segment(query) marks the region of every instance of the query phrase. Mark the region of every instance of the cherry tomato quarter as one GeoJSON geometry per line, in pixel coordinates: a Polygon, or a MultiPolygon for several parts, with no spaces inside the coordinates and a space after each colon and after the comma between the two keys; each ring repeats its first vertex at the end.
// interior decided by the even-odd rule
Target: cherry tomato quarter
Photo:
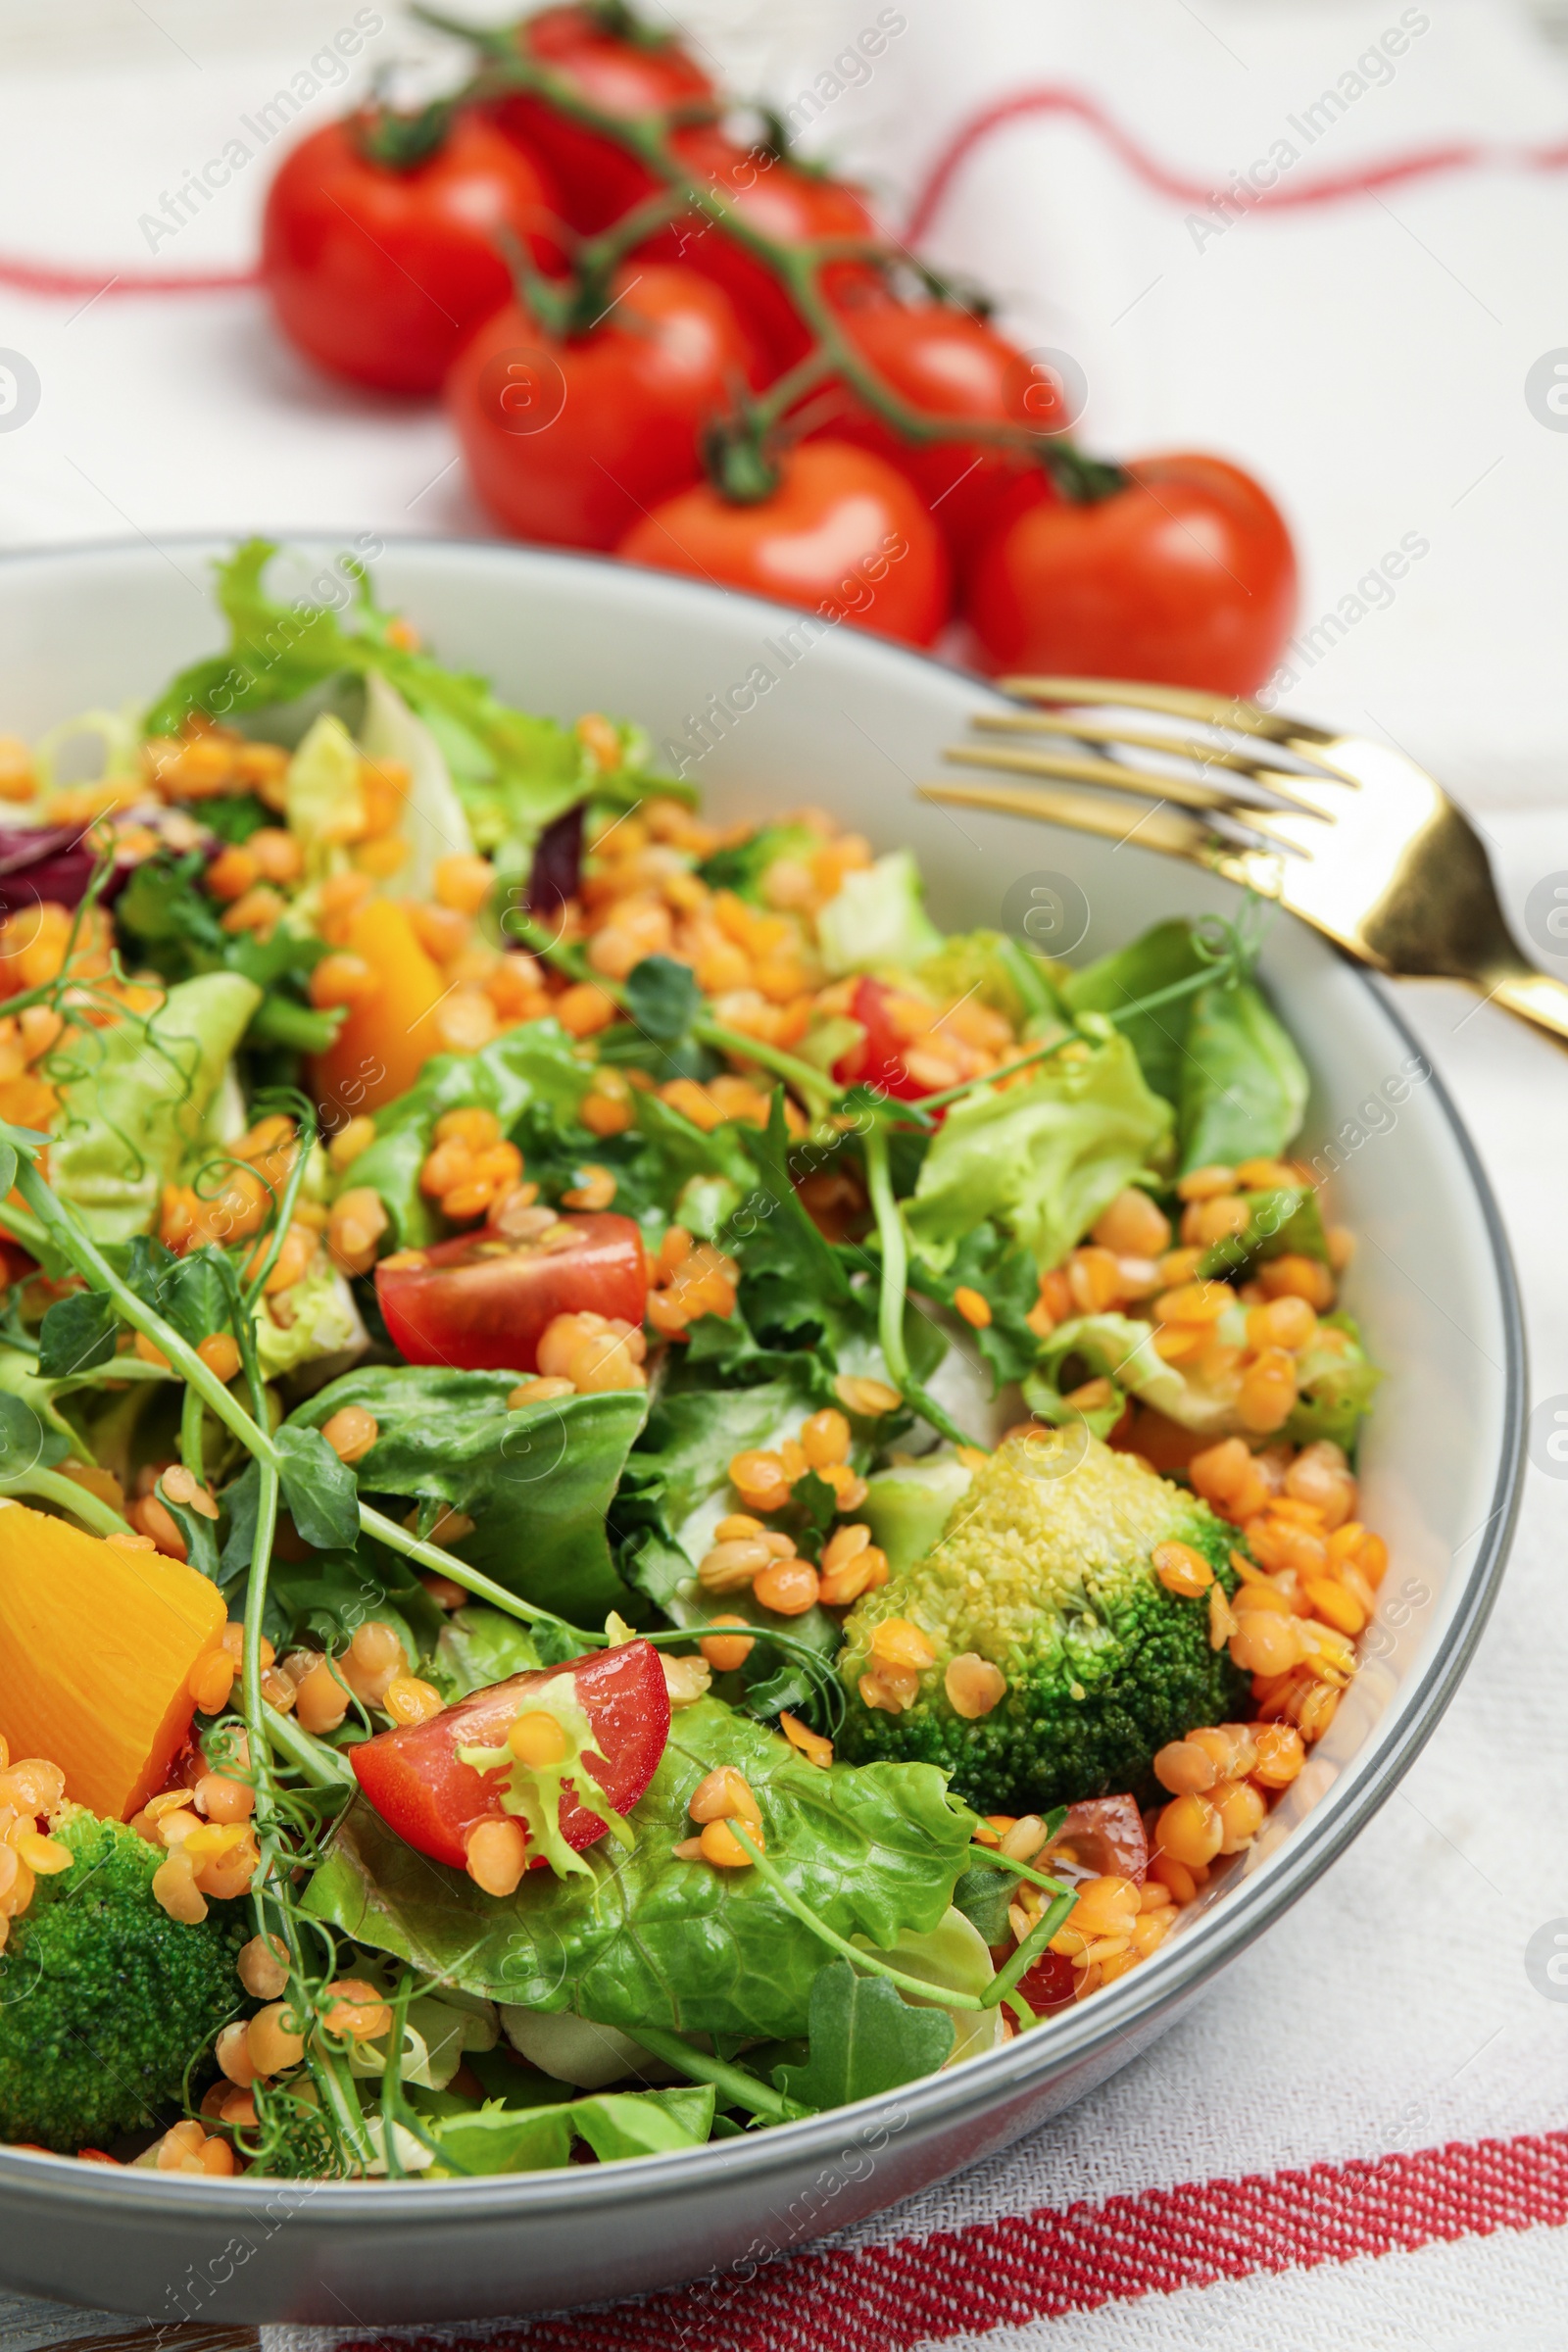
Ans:
{"type": "Polygon", "coordinates": [[[945,546],[918,495],[905,476],[879,458],[841,441],[806,441],[782,455],[776,489],[753,503],[732,503],[710,485],[696,486],[668,500],[632,526],[617,550],[626,560],[721,582],[922,647],[933,642],[948,615],[950,573],[945,546]]]}
{"type": "Polygon", "coordinates": [[[842,1086],[858,1083],[882,1089],[900,1101],[912,1101],[937,1090],[923,1085],[908,1072],[903,1054],[904,1039],[890,1016],[890,991],[885,984],[868,975],[858,979],[850,1008],[850,1017],[862,1026],[865,1035],[834,1063],[833,1076],[842,1086]]]}
{"type": "Polygon", "coordinates": [[[700,478],[700,428],[759,375],[756,354],[723,292],[694,273],[665,266],[631,264],[615,276],[615,302],[602,322],[578,337],[549,336],[514,301],[493,315],[460,356],[448,380],[447,399],[474,489],[504,529],[527,540],[611,550],[644,511],[700,478]]]}
{"type": "MultiPolygon", "coordinates": [[[[366,1799],[400,1838],[429,1858],[461,1870],[466,1864],[467,1835],[482,1821],[504,1816],[502,1774],[479,1772],[457,1755],[460,1746],[499,1747],[532,1692],[563,1672],[572,1675],[576,1696],[592,1727],[599,1765],[586,1756],[584,1766],[618,1812],[625,1813],[645,1792],[668,1740],[670,1701],[659,1653],[648,1642],[638,1640],[580,1657],[563,1666],[521,1674],[471,1694],[419,1724],[380,1733],[347,1751],[366,1799]]],[[[607,1825],[566,1792],[561,1799],[559,1823],[567,1845],[580,1852],[607,1834],[607,1825]]]]}
{"type": "Polygon", "coordinates": [[[408,1362],[469,1370],[535,1371],[539,1339],[556,1315],[592,1312],[640,1327],[647,1303],[647,1273],[641,1232],[634,1220],[612,1212],[565,1213],[538,1241],[518,1241],[486,1228],[378,1265],[375,1278],[378,1301],[390,1338],[408,1362]]]}
{"type": "Polygon", "coordinates": [[[336,374],[388,391],[412,395],[437,392],[456,352],[480,321],[509,299],[513,281],[494,240],[505,229],[526,244],[540,268],[559,267],[555,195],[541,167],[480,114],[460,111],[441,145],[425,160],[404,170],[375,162],[362,148],[354,121],[331,123],[291,150],[271,183],[264,212],[262,277],[284,335],[312,360],[336,374]]]}
{"type": "Polygon", "coordinates": [[[1297,568],[1288,527],[1264,490],[1244,471],[1213,456],[1175,455],[1136,461],[1124,488],[1094,504],[1036,501],[999,524],[977,555],[966,607],[987,667],[995,671],[1132,678],[1249,696],[1268,678],[1281,658],[1297,613],[1297,568]]]}
{"type": "MultiPolygon", "coordinates": [[[[521,54],[556,75],[576,95],[609,114],[627,119],[679,106],[716,101],[712,82],[678,41],[651,36],[635,39],[616,33],[588,6],[550,7],[520,23],[515,33],[521,54]]],[[[645,166],[608,136],[572,121],[540,98],[521,92],[500,102],[497,122],[543,159],[558,187],[564,219],[577,231],[592,234],[612,222],[658,184],[645,166]]]]}

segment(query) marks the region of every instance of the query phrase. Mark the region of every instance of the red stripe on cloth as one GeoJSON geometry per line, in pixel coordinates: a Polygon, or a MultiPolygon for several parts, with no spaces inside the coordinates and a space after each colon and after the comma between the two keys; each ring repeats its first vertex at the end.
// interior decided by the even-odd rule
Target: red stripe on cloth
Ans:
{"type": "Polygon", "coordinates": [[[113,294],[122,296],[173,293],[227,291],[247,288],[259,282],[259,271],[253,268],[242,271],[179,273],[130,270],[72,270],[19,258],[0,256],[0,284],[19,291],[68,298],[113,294]]]}
{"type": "MultiPolygon", "coordinates": [[[[493,2352],[905,2352],[924,2343],[1100,2307],[1109,2302],[1462,2239],[1568,2223],[1567,2132],[1474,2143],[1233,2180],[1220,2180],[990,2222],[883,2246],[804,2254],[756,2270],[748,2279],[722,2277],[638,2302],[500,2328],[486,2340],[493,2352]]],[[[368,2336],[340,2342],[337,2352],[377,2352],[384,2339],[368,2336]]],[[[398,2352],[435,2352],[435,2338],[402,2339],[398,2352]]]]}
{"type": "MultiPolygon", "coordinates": [[[[1189,180],[1166,167],[1085,93],[1061,86],[1050,85],[1020,91],[975,112],[949,139],[918,192],[905,233],[911,243],[923,236],[960,169],[997,131],[1017,121],[1046,116],[1067,116],[1090,126],[1138,179],[1160,195],[1179,202],[1206,206],[1229,197],[1224,186],[1189,180]]],[[[1244,183],[1240,200],[1247,210],[1298,208],[1368,195],[1400,182],[1448,171],[1497,166],[1553,172],[1568,167],[1568,142],[1541,148],[1501,148],[1464,142],[1429,148],[1301,183],[1283,177],[1267,188],[1255,189],[1244,183]]]]}

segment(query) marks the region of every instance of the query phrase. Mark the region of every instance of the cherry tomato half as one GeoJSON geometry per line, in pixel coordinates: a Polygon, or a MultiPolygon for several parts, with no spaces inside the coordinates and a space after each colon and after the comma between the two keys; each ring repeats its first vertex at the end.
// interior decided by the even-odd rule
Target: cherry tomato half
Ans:
{"type": "MultiPolygon", "coordinates": [[[[525,1673],[481,1690],[418,1724],[381,1733],[348,1750],[364,1796],[394,1832],[416,1850],[457,1869],[466,1866],[467,1835],[482,1821],[503,1816],[501,1773],[482,1774],[458,1758],[459,1746],[499,1747],[532,1691],[560,1673],[571,1673],[578,1700],[589,1720],[602,1769],[585,1757],[585,1766],[616,1810],[625,1813],[645,1792],[667,1741],[670,1724],[668,1691],[659,1654],[647,1641],[634,1641],[544,1670],[525,1673]]],[[[564,1793],[558,1813],[562,1835],[579,1852],[607,1834],[607,1824],[564,1793]]]]}
{"type": "Polygon", "coordinates": [[[563,341],[548,336],[514,301],[489,318],[459,358],[448,380],[447,401],[477,495],[506,529],[527,539],[599,549],[612,549],[641,513],[700,477],[699,427],[759,373],[755,353],[724,294],[692,272],[663,266],[632,264],[614,281],[619,297],[605,320],[583,335],[563,341]]]}
{"type": "MultiPolygon", "coordinates": [[[[738,221],[788,246],[822,239],[869,240],[878,234],[862,195],[849,185],[734,142],[714,125],[703,124],[676,132],[672,144],[694,182],[730,202],[738,221]]],[[[700,210],[686,212],[638,250],[655,258],[676,261],[724,288],[775,375],[808,351],[812,336],[772,271],[700,210]]],[[[836,298],[875,288],[880,281],[868,264],[850,262],[829,266],[822,273],[823,290],[836,298]]]]}
{"type": "Polygon", "coordinates": [[[555,1248],[480,1229],[376,1268],[377,1299],[390,1336],[407,1361],[460,1369],[533,1372],[540,1336],[557,1315],[590,1312],[641,1326],[646,1306],[647,1273],[641,1232],[634,1220],[608,1211],[564,1215],[557,1222],[571,1234],[570,1246],[555,1248]]]}
{"type": "MultiPolygon", "coordinates": [[[[610,31],[594,9],[584,6],[550,7],[520,22],[515,31],[523,55],[560,76],[579,96],[607,113],[625,118],[714,99],[713,83],[677,41],[651,34],[635,39],[610,31]]],[[[497,109],[497,122],[545,161],[558,186],[564,219],[579,232],[593,233],[609,225],[657,185],[647,168],[614,141],[571,120],[541,99],[521,93],[505,99],[497,109]]]]}
{"type": "Polygon", "coordinates": [[[1243,470],[1208,455],[1173,455],[1136,461],[1127,487],[1092,505],[1035,502],[1000,524],[978,553],[966,608],[989,669],[1006,671],[1140,679],[1249,696],[1272,674],[1290,635],[1297,605],[1297,568],[1288,527],[1264,490],[1243,470]]]}
{"type": "Polygon", "coordinates": [[[874,977],[862,976],[858,983],[850,1007],[850,1017],[861,1025],[866,1034],[834,1063],[833,1074],[840,1085],[859,1083],[882,1090],[900,1101],[913,1101],[934,1090],[911,1076],[903,1057],[904,1039],[889,1015],[891,991],[874,977]]]}
{"type": "Polygon", "coordinates": [[[919,646],[931,644],[948,614],[950,567],[941,536],[909,481],[879,458],[839,441],[803,442],[781,458],[779,486],[755,503],[733,504],[710,485],[696,486],[666,501],[631,527],[617,550],[625,560],[723,582],[919,646]]]}
{"type": "MultiPolygon", "coordinates": [[[[843,327],[889,389],[912,407],[941,417],[965,417],[1027,428],[1042,438],[1064,429],[1068,420],[1058,383],[989,323],[953,304],[903,304],[879,288],[836,297],[843,327]]],[[[903,440],[852,391],[844,391],[845,410],[822,430],[875,452],[909,477],[933,514],[960,570],[999,518],[1008,491],[1022,480],[1036,487],[1036,502],[1050,502],[1054,495],[1035,457],[982,442],[943,439],[921,443],[903,440]]]]}
{"type": "Polygon", "coordinates": [[[466,111],[457,115],[443,143],[428,159],[408,169],[392,169],[362,152],[352,121],[331,123],[291,150],[270,186],[264,215],[262,275],[279,324],[298,349],[331,371],[394,393],[437,392],[453,357],[476,324],[510,297],[512,277],[494,242],[496,230],[509,229],[530,248],[540,268],[558,268],[561,256],[553,234],[556,199],[539,166],[482,116],[466,111]]]}

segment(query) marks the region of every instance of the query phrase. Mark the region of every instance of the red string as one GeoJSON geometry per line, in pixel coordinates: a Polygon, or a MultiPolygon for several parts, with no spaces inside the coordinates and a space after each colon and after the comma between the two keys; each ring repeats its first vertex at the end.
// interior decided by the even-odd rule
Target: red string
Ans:
{"type": "MultiPolygon", "coordinates": [[[[958,172],[993,133],[1012,122],[1040,116],[1068,116],[1091,127],[1142,184],[1172,201],[1205,207],[1229,196],[1225,187],[1185,179],[1145,149],[1090,96],[1067,87],[1050,85],[1016,92],[978,110],[952,134],[918,191],[905,234],[911,244],[923,237],[958,172]]],[[[1258,190],[1244,183],[1240,200],[1247,209],[1294,209],[1370,194],[1381,188],[1448,171],[1494,167],[1554,172],[1568,167],[1568,141],[1542,148],[1500,148],[1470,141],[1438,146],[1303,182],[1287,177],[1258,190]]]]}
{"type": "Polygon", "coordinates": [[[129,270],[74,270],[0,255],[0,284],[15,290],[64,298],[81,297],[226,291],[248,288],[259,282],[259,270],[174,273],[129,270]]]}
{"type": "MultiPolygon", "coordinates": [[[[1542,147],[1498,147],[1469,140],[1432,147],[1304,181],[1285,176],[1264,189],[1242,182],[1239,197],[1222,186],[1185,178],[1145,148],[1092,98],[1066,86],[1050,85],[1014,92],[976,111],[949,138],[918,191],[905,234],[910,244],[921,240],[963,166],[996,132],[1013,122],[1039,117],[1067,116],[1091,127],[1140,183],[1173,202],[1200,206],[1239,201],[1247,210],[1291,210],[1363,197],[1387,187],[1447,172],[1493,168],[1553,172],[1568,169],[1568,139],[1542,147]]],[[[0,255],[0,287],[63,298],[173,294],[243,290],[260,282],[257,270],[206,272],[71,270],[0,255]]]]}

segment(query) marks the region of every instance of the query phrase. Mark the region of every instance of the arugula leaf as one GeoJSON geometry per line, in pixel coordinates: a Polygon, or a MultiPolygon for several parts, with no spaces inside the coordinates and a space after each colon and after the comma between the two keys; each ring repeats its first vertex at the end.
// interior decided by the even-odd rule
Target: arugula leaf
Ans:
{"type": "Polygon", "coordinates": [[[711,2084],[637,2092],[603,2093],[577,2100],[523,2108],[489,2102],[477,2111],[441,2118],[431,2128],[431,2137],[468,2174],[489,2175],[561,2168],[568,2163],[572,2139],[581,2138],[604,2163],[703,2145],[710,2135],[715,2098],[711,2084]]]}
{"type": "Polygon", "coordinates": [[[725,1239],[723,1229],[753,1182],[752,1167],[735,1122],[725,1122],[707,1134],[653,1093],[637,1092],[633,1098],[634,1126],[609,1138],[596,1137],[573,1116],[559,1113],[543,1101],[527,1105],[511,1127],[512,1139],[522,1153],[529,1178],[539,1183],[543,1197],[554,1202],[582,1181],[581,1170],[589,1163],[605,1166],[616,1179],[614,1210],[637,1218],[652,1230],[661,1231],[671,1216],[705,1239],[725,1239]]]}
{"type": "Polygon", "coordinates": [[[1181,1170],[1276,1154],[1285,1149],[1299,1129],[1309,1091],[1309,1077],[1297,1049],[1254,982],[1247,979],[1229,987],[1217,983],[1199,992],[1193,1000],[1179,1098],[1181,1170]]]}
{"type": "Polygon", "coordinates": [[[788,1164],[789,1138],[780,1089],[772,1096],[767,1129],[745,1127],[736,1131],[756,1174],[751,1194],[722,1239],[741,1266],[739,1298],[749,1326],[763,1345],[808,1351],[819,1357],[823,1373],[830,1379],[846,1348],[858,1341],[862,1348],[875,1345],[875,1294],[862,1297],[853,1286],[845,1257],[825,1240],[799,1199],[788,1164]]]}
{"type": "Polygon", "coordinates": [[[305,1896],[305,1908],[368,1946],[397,1954],[435,1979],[509,2004],[579,2014],[635,2034],[640,2024],[748,2037],[782,2037],[805,2032],[824,1946],[754,1872],[721,1872],[677,1858],[672,1848],[691,1833],[686,1805],[703,1776],[724,1763],[742,1770],[763,1812],[767,1856],[792,1889],[839,1936],[864,1935],[879,1951],[942,1922],[966,1852],[973,1817],[948,1797],[944,1774],[926,1764],[810,1767],[778,1736],[709,1697],[679,1715],[653,1782],[631,1816],[638,1842],[629,1856],[604,1840],[587,1850],[591,1876],[564,1880],[531,1871],[513,1897],[488,1898],[466,1877],[413,1852],[363,1803],[352,1807],[305,1896]]]}
{"type": "Polygon", "coordinates": [[[373,1618],[394,1628],[411,1661],[422,1657],[438,1642],[443,1627],[443,1612],[431,1599],[403,1556],[362,1537],[354,1548],[313,1552],[305,1562],[274,1560],[269,1582],[265,1632],[279,1651],[302,1638],[337,1651],[346,1645],[360,1625],[373,1618]]]}
{"type": "Polygon", "coordinates": [[[551,1122],[571,1118],[593,1081],[592,1068],[574,1055],[572,1041],[554,1019],[545,1018],[509,1029],[471,1055],[440,1054],[426,1061],[415,1088],[375,1111],[376,1140],[354,1161],[354,1185],[373,1188],[382,1198],[399,1247],[425,1247],[439,1228],[433,1210],[419,1189],[419,1176],[437,1121],[448,1110],[475,1105],[494,1111],[504,1130],[511,1129],[530,1104],[537,1103],[551,1122]]]}
{"type": "Polygon", "coordinates": [[[623,990],[625,1011],[638,1028],[652,1038],[665,1043],[684,1036],[702,1003],[702,993],[689,966],[662,954],[646,957],[629,972],[623,990]]]}
{"type": "Polygon", "coordinates": [[[1090,1052],[1077,1058],[1053,1057],[1040,1071],[1001,1090],[984,1084],[954,1103],[926,1154],[906,1218],[918,1255],[938,1273],[949,1270],[962,1238],[988,1219],[1027,1249],[1042,1272],[1055,1265],[1140,1168],[1158,1161],[1169,1148],[1170,1108],[1147,1086],[1130,1043],[1094,1015],[1084,1016],[1096,1033],[1090,1052]]]}
{"type": "Polygon", "coordinates": [[[667,1612],[676,1598],[676,1587],[694,1578],[697,1562],[680,1544],[680,1532],[713,1498],[728,1489],[728,1462],[736,1452],[774,1443],[781,1429],[801,1419],[808,1393],[799,1380],[777,1380],[738,1391],[691,1390],[660,1395],[641,1437],[628,1454],[610,1515],[626,1578],[667,1612]]]}
{"type": "Polygon", "coordinates": [[[284,1501],[301,1540],[318,1550],[352,1547],[359,1532],[357,1480],[353,1468],[342,1461],[319,1434],[319,1428],[287,1423],[276,1432],[275,1442],[280,1457],[279,1476],[284,1501]]]}
{"type": "MultiPolygon", "coordinates": [[[[138,942],[143,959],[168,982],[218,971],[232,971],[266,992],[254,1009],[242,1042],[248,1046],[279,1045],[298,1052],[323,1052],[341,1024],[341,1007],[325,1013],[309,1005],[303,992],[304,981],[327,949],[324,940],[280,928],[266,942],[249,935],[237,939],[223,932],[215,906],[199,886],[206,865],[202,854],[196,852],[179,858],[161,854],[140,863],[116,905],[116,924],[138,942]]],[[[248,799],[243,805],[260,809],[260,822],[274,823],[272,813],[248,799]]],[[[203,805],[208,818],[230,803],[219,801],[203,805]]],[[[254,827],[237,827],[226,837],[242,841],[254,827]]]]}
{"type": "Polygon", "coordinates": [[[858,1974],[847,1959],[836,1958],[820,1969],[811,1986],[808,2014],[808,2058],[805,2067],[781,2066],[773,2074],[774,2085],[795,2103],[819,2111],[883,2094],[940,2068],[951,2052],[955,2038],[954,2021],[940,2010],[911,2006],[886,1979],[858,1974]]]}
{"type": "Polygon", "coordinates": [[[1041,1341],[1027,1320],[1039,1298],[1039,1272],[1032,1254],[988,1220],[984,1220],[960,1239],[949,1266],[940,1274],[917,1260],[910,1277],[914,1288],[951,1307],[956,1290],[962,1286],[978,1292],[992,1307],[991,1324],[972,1332],[971,1341],[989,1365],[993,1376],[993,1395],[1009,1383],[1022,1380],[1038,1359],[1041,1341]]]}
{"type": "Polygon", "coordinates": [[[642,1390],[577,1396],[510,1412],[506,1403],[516,1376],[400,1365],[366,1366],[342,1376],[298,1408],[286,1428],[316,1432],[343,1405],[363,1405],[378,1423],[377,1443],[357,1466],[361,1493],[451,1507],[476,1522],[472,1532],[450,1542],[448,1548],[523,1598],[582,1626],[600,1624],[610,1609],[630,1610],[633,1598],[613,1569],[606,1530],[606,1513],[648,1402],[642,1390]]]}
{"type": "Polygon", "coordinates": [[[89,1373],[114,1359],[119,1326],[113,1301],[107,1294],[82,1290],[53,1302],[44,1313],[39,1334],[38,1376],[47,1381],[89,1373]]]}

